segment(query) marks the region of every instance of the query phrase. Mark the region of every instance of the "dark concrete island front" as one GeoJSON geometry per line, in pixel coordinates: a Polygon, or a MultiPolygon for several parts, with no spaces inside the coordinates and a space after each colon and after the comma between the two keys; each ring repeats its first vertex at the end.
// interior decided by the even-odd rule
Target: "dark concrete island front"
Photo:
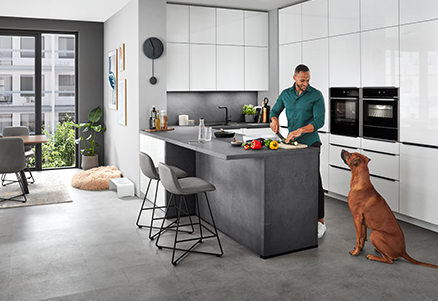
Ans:
{"type": "MultiPolygon", "coordinates": [[[[143,131],[141,133],[166,142],[165,157],[166,163],[182,168],[191,175],[199,177],[215,185],[216,190],[208,194],[217,227],[225,234],[264,258],[317,247],[318,243],[317,236],[318,148],[310,148],[286,150],[282,149],[272,150],[265,148],[258,150],[245,150],[231,145],[232,138],[213,138],[210,142],[196,143],[198,127],[176,127],[173,131],[151,133],[143,131]]],[[[201,215],[206,217],[205,210],[201,204],[201,215]]],[[[236,139],[241,140],[241,135],[236,134],[236,139]]]]}

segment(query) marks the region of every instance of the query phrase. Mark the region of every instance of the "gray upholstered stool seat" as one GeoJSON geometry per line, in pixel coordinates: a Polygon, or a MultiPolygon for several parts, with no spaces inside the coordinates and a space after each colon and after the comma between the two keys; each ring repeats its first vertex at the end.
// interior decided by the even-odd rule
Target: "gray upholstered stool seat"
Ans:
{"type": "MultiPolygon", "coordinates": [[[[154,225],[154,221],[163,219],[163,217],[155,217],[156,209],[163,209],[167,206],[157,206],[156,203],[160,179],[159,170],[157,166],[156,168],[153,161],[150,156],[142,152],[141,151],[139,155],[140,161],[140,168],[142,172],[145,176],[149,178],[149,182],[146,190],[143,202],[140,209],[136,224],[140,228],[149,228],[149,238],[154,239],[159,233],[152,234],[152,229],[159,230],[162,228],[154,225]],[[156,180],[156,186],[153,204],[153,207],[145,207],[145,204],[149,190],[152,180],[156,180]],[[152,214],[149,226],[140,224],[140,219],[143,211],[152,210],[152,214]]],[[[173,166],[169,166],[177,178],[187,177],[187,173],[183,170],[179,168],[173,166]]],[[[165,230],[170,228],[175,224],[173,223],[168,225],[165,230]]]]}
{"type": "MultiPolygon", "coordinates": [[[[161,233],[156,240],[156,246],[161,249],[162,248],[172,249],[173,251],[171,263],[175,265],[185,256],[191,252],[213,255],[215,255],[219,257],[223,255],[223,251],[207,195],[207,191],[215,191],[215,186],[208,182],[200,178],[194,177],[189,177],[178,179],[174,171],[167,165],[163,163],[159,163],[158,167],[161,181],[166,190],[172,193],[167,206],[170,207],[174,200],[174,205],[177,209],[176,232],[175,234],[173,247],[165,246],[159,244],[161,233]],[[181,225],[181,213],[188,215],[190,219],[190,225],[199,225],[199,236],[187,239],[179,239],[178,237],[181,225]],[[183,210],[182,206],[183,202],[187,206],[185,203],[185,196],[195,194],[197,223],[193,223],[191,219],[190,212],[183,210]],[[218,252],[206,252],[194,250],[200,243],[209,238],[216,238],[220,251],[218,252]],[[203,193],[205,196],[205,202],[209,212],[212,230],[206,226],[206,222],[200,214],[198,193],[203,193]],[[176,244],[189,242],[194,240],[194,243],[188,248],[178,248],[176,244]],[[183,251],[182,255],[175,259],[176,250],[183,251]],[[176,201],[175,195],[181,196],[178,205],[176,201]],[[205,232],[209,232],[206,236],[205,232]]],[[[167,218],[169,211],[167,208],[165,218],[167,218]]],[[[164,219],[161,226],[164,227],[164,219]]]]}

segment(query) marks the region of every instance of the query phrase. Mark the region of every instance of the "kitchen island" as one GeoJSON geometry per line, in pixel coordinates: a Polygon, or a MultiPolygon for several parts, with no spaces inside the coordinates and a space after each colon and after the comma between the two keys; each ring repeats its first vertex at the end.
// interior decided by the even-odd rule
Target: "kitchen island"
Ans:
{"type": "MultiPolygon", "coordinates": [[[[216,224],[219,230],[241,244],[245,246],[263,258],[275,256],[310,248],[317,247],[317,206],[318,184],[318,148],[311,148],[287,150],[283,149],[271,150],[264,147],[260,150],[245,150],[241,147],[231,146],[232,138],[213,138],[210,142],[196,143],[198,127],[181,126],[172,131],[160,132],[150,132],[140,131],[141,134],[165,141],[165,162],[177,166],[187,171],[190,176],[197,176],[215,185],[216,190],[208,194],[216,224]]],[[[206,216],[205,208],[200,201],[201,216],[206,216]]],[[[236,135],[236,139],[241,140],[241,135],[236,135]]]]}

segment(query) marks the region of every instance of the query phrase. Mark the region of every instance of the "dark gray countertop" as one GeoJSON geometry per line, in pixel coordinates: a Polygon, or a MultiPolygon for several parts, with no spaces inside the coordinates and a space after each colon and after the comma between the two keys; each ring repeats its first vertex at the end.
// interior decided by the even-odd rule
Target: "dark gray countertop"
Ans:
{"type": "MultiPolygon", "coordinates": [[[[209,155],[226,160],[253,158],[260,158],[281,155],[297,154],[304,152],[318,152],[317,148],[294,149],[290,150],[281,149],[273,150],[263,147],[259,150],[245,150],[241,145],[240,147],[232,146],[230,142],[233,141],[233,138],[215,138],[214,132],[218,130],[213,130],[213,137],[211,141],[202,143],[197,143],[198,127],[196,126],[174,126],[175,130],[170,131],[150,132],[140,131],[141,134],[150,136],[178,146],[209,155]]],[[[237,140],[242,141],[242,135],[236,134],[235,136],[237,140]]]]}

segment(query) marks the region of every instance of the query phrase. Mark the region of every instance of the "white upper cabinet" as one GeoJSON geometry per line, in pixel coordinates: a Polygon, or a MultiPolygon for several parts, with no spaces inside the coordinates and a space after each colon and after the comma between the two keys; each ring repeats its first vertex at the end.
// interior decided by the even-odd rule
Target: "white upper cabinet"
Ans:
{"type": "Polygon", "coordinates": [[[189,43],[189,7],[185,5],[181,5],[167,4],[167,42],[185,43],[189,43]]]}
{"type": "Polygon", "coordinates": [[[190,87],[189,84],[189,44],[171,43],[167,43],[167,91],[188,91],[190,87]]]}
{"type": "Polygon", "coordinates": [[[438,32],[438,20],[406,25],[400,27],[400,132],[400,140],[404,142],[411,142],[421,144],[437,146],[438,112],[438,60],[437,56],[438,52],[438,39],[433,38],[433,33],[438,32]]]}
{"type": "Polygon", "coordinates": [[[235,46],[231,46],[217,45],[217,90],[234,91],[244,91],[244,47],[235,46]]]}
{"type": "Polygon", "coordinates": [[[303,5],[299,4],[284,8],[279,10],[279,15],[278,19],[279,25],[279,43],[280,45],[289,43],[298,42],[302,40],[302,18],[301,14],[302,6],[303,5]]]}
{"type": "Polygon", "coordinates": [[[398,25],[399,0],[368,0],[364,1],[361,1],[361,31],[386,27],[394,26],[398,25]]]}
{"type": "Polygon", "coordinates": [[[244,31],[245,29],[244,36],[245,42],[243,43],[247,46],[257,46],[268,47],[269,43],[269,16],[267,12],[262,12],[244,11],[244,31]]]}
{"type": "Polygon", "coordinates": [[[190,43],[216,44],[216,9],[214,8],[204,7],[190,6],[190,43]]]}
{"type": "Polygon", "coordinates": [[[328,35],[328,0],[315,0],[302,3],[302,39],[306,40],[327,37],[328,35]]]}
{"type": "Polygon", "coordinates": [[[190,90],[195,91],[211,91],[216,90],[216,45],[190,44],[190,90]]]}
{"type": "Polygon", "coordinates": [[[244,11],[242,10],[222,9],[218,8],[216,9],[217,17],[217,45],[244,45],[244,11]]]}
{"type": "Polygon", "coordinates": [[[437,13],[438,9],[438,0],[400,0],[400,24],[403,24],[428,20],[435,19],[438,17],[437,13]]]}
{"type": "Polygon", "coordinates": [[[269,90],[269,57],[268,59],[269,52],[267,47],[245,47],[245,91],[265,91],[269,90]]]}
{"type": "Polygon", "coordinates": [[[329,59],[328,55],[329,51],[328,46],[328,38],[323,38],[325,39],[321,39],[303,42],[303,53],[302,55],[303,59],[303,63],[309,67],[310,71],[310,85],[314,87],[322,92],[324,97],[326,110],[325,115],[325,123],[323,127],[318,130],[324,131],[328,131],[329,105],[328,99],[329,81],[329,59]]]}
{"type": "Polygon", "coordinates": [[[360,87],[360,81],[360,33],[346,35],[333,37],[329,38],[329,64],[330,68],[329,73],[330,74],[329,81],[330,79],[329,85],[332,87],[360,87]]]}
{"type": "Polygon", "coordinates": [[[280,92],[285,89],[292,86],[294,82],[293,78],[294,72],[295,67],[302,62],[302,43],[296,43],[290,44],[283,45],[279,47],[279,90],[280,92]]]}
{"type": "Polygon", "coordinates": [[[330,36],[349,33],[360,32],[360,13],[359,0],[330,0],[328,12],[329,16],[329,34],[330,36]]]}
{"type": "Polygon", "coordinates": [[[361,71],[361,86],[394,86],[399,87],[399,31],[398,27],[392,27],[390,28],[380,29],[361,33],[361,58],[362,62],[361,71]]]}

